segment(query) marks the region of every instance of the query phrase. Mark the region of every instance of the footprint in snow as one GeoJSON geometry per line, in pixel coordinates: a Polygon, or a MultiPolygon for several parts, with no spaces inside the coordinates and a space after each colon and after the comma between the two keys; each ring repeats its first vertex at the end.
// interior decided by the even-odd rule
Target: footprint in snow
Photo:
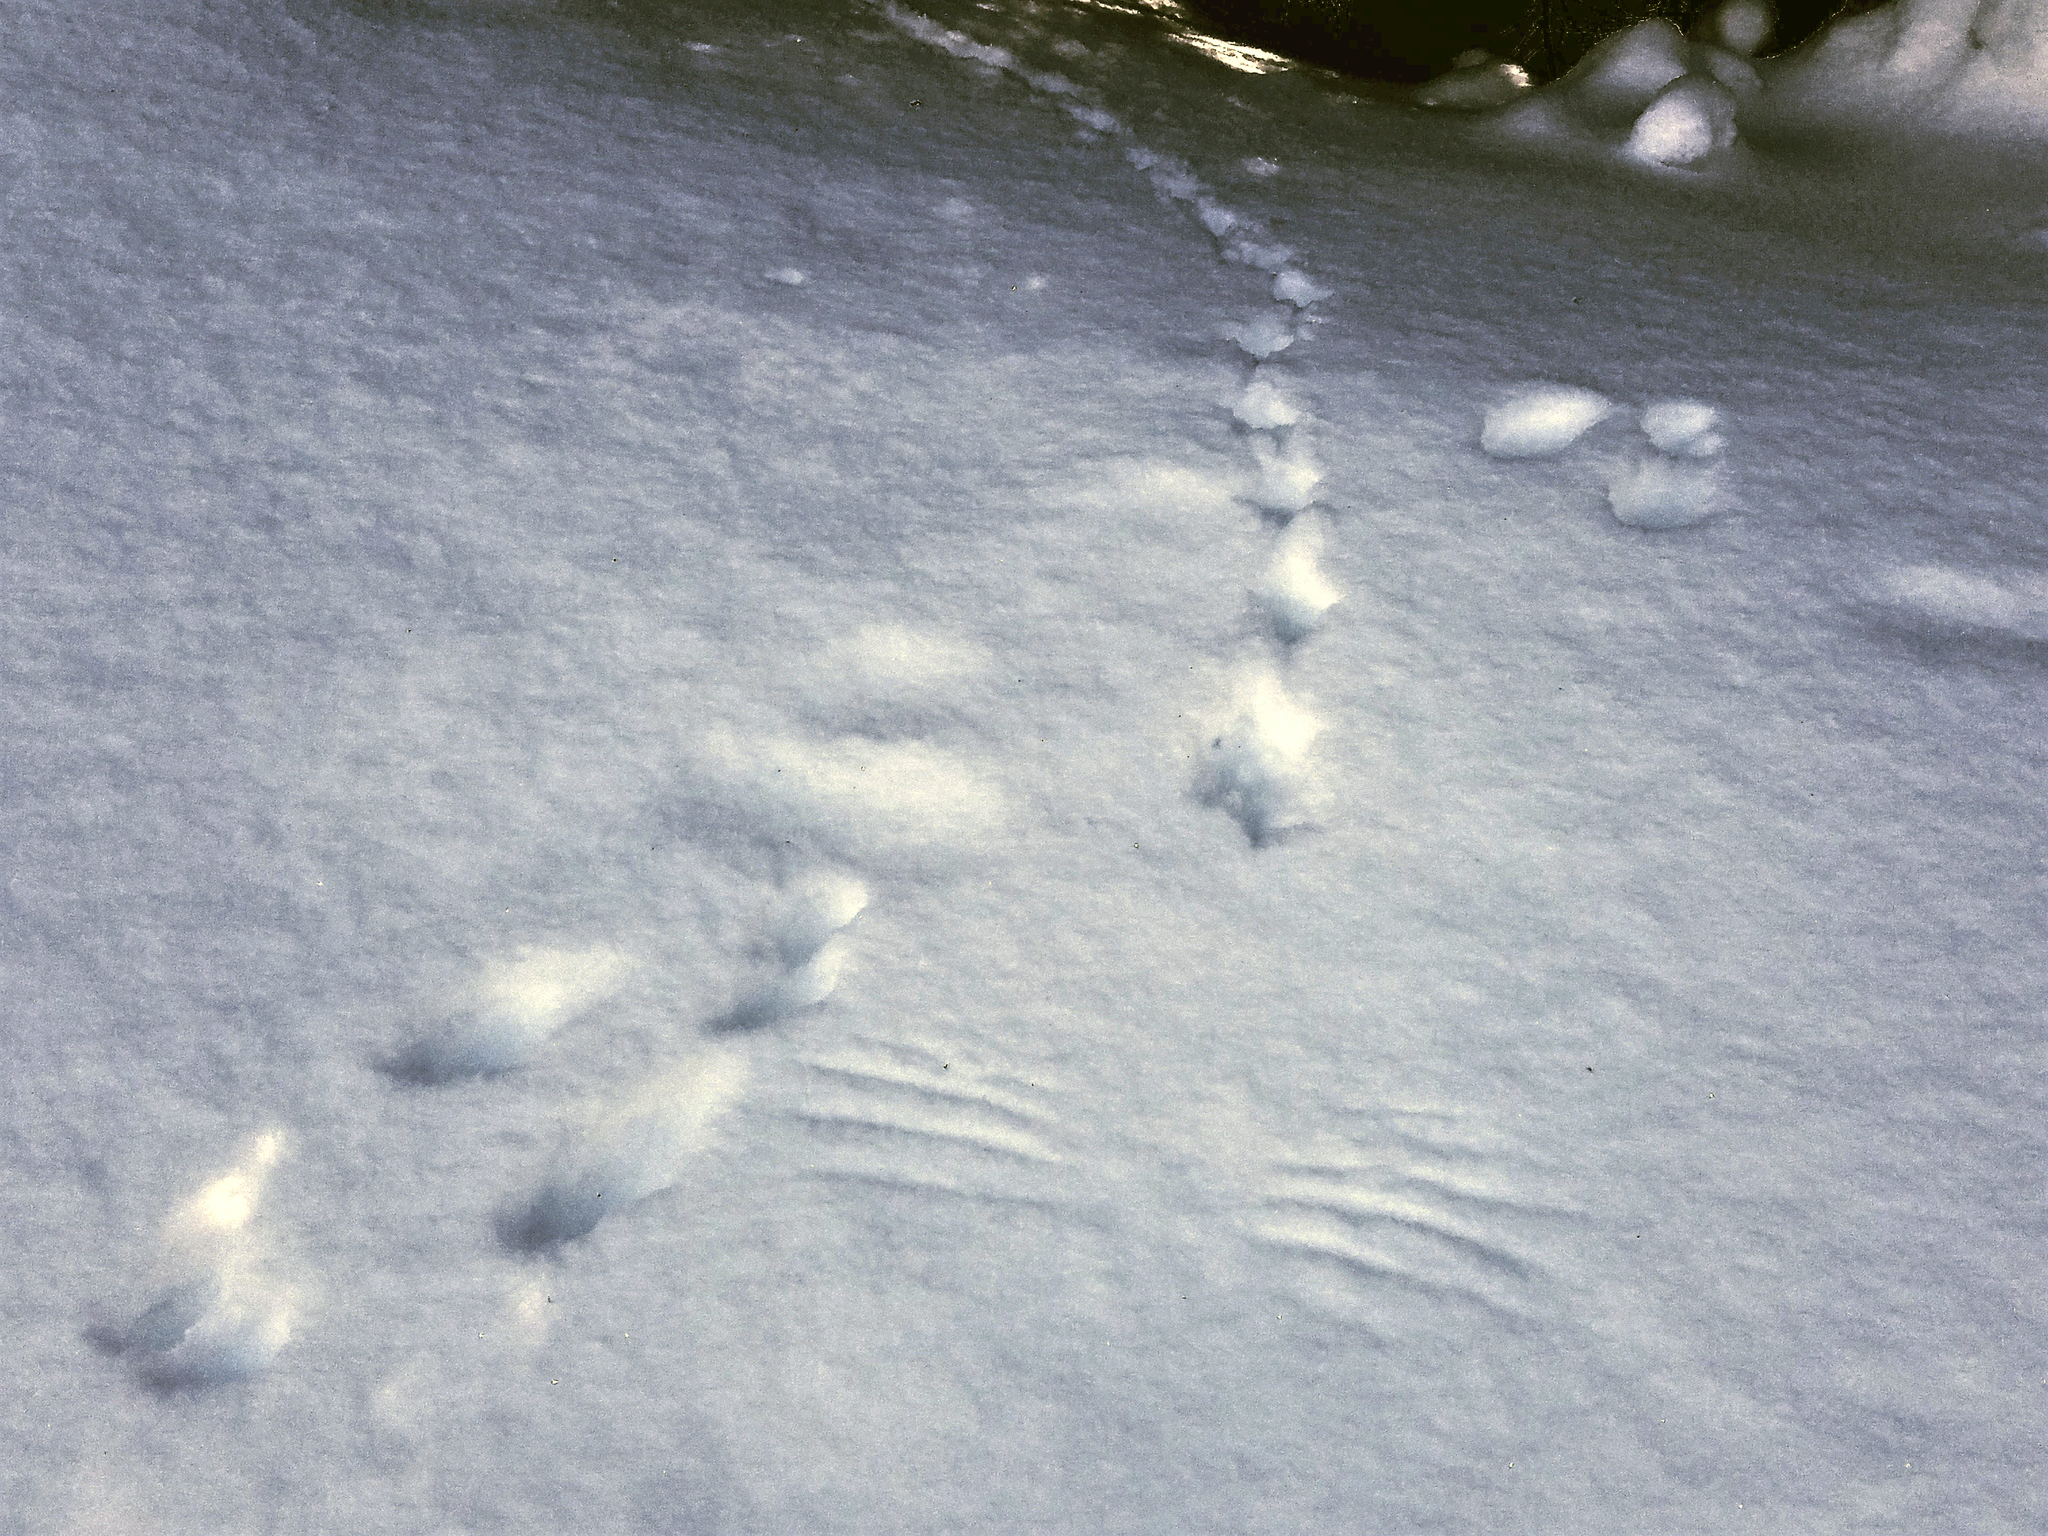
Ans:
{"type": "Polygon", "coordinates": [[[714,1123],[742,1095],[748,1076],[745,1058],[720,1048],[702,1054],[565,1135],[548,1171],[530,1194],[502,1209],[497,1220],[498,1237],[509,1250],[542,1253],[590,1232],[604,1219],[674,1184],[689,1156],[708,1143],[714,1123]]]}
{"type": "Polygon", "coordinates": [[[1226,328],[1222,334],[1253,359],[1263,361],[1290,347],[1297,339],[1288,312],[1268,308],[1226,328]]]}
{"type": "Polygon", "coordinates": [[[814,875],[800,882],[785,901],[770,929],[771,968],[747,985],[732,1007],[709,1026],[713,1033],[729,1033],[761,1028],[824,1001],[835,989],[845,960],[845,945],[836,936],[865,909],[869,897],[861,882],[841,875],[814,875]]]}
{"type": "Polygon", "coordinates": [[[1317,563],[1323,543],[1321,525],[1312,517],[1297,518],[1284,533],[1254,595],[1275,636],[1286,646],[1296,645],[1319,629],[1329,609],[1341,600],[1343,593],[1328,580],[1317,563]]]}
{"type": "Polygon", "coordinates": [[[276,1275],[253,1225],[269,1172],[283,1153],[283,1137],[272,1131],[254,1139],[234,1168],[209,1183],[166,1221],[144,1289],[148,1299],[125,1323],[95,1326],[88,1335],[105,1350],[127,1357],[149,1384],[165,1390],[209,1387],[249,1377],[266,1369],[290,1337],[290,1291],[276,1275]]]}
{"type": "Polygon", "coordinates": [[[431,1025],[386,1064],[391,1074],[416,1083],[437,1085],[468,1077],[498,1074],[525,1064],[557,1030],[613,995],[630,972],[631,962],[620,952],[602,946],[580,949],[528,947],[487,963],[469,985],[441,1004],[431,1025]]]}
{"type": "Polygon", "coordinates": [[[1322,723],[1288,694],[1276,675],[1257,670],[1242,678],[1230,710],[1209,741],[1195,787],[1200,802],[1223,811],[1236,821],[1254,848],[1264,848],[1310,825],[1318,798],[1309,755],[1322,723]]]}

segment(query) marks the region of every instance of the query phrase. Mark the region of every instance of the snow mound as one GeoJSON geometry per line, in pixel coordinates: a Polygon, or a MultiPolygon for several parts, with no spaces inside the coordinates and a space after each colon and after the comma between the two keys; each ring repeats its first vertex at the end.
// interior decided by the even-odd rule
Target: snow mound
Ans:
{"type": "Polygon", "coordinates": [[[392,1065],[399,1075],[432,1084],[506,1071],[525,1063],[554,1032],[616,991],[630,967],[621,953],[602,947],[573,950],[530,947],[487,965],[464,999],[433,1028],[411,1044],[392,1065]]]}
{"type": "Polygon", "coordinates": [[[1672,166],[1690,165],[1735,144],[1737,102],[1734,93],[1716,80],[1690,74],[1675,80],[1661,91],[1637,119],[1626,144],[1627,153],[1638,160],[1672,166]]]}
{"type": "Polygon", "coordinates": [[[535,1253],[587,1234],[602,1220],[674,1184],[687,1157],[705,1144],[714,1123],[743,1093],[749,1076],[745,1059],[734,1051],[713,1050],[670,1073],[579,1134],[570,1137],[537,1190],[500,1213],[497,1230],[505,1247],[535,1253]]]}
{"type": "Polygon", "coordinates": [[[1716,429],[1719,415],[1715,407],[1696,400],[1677,399],[1651,403],[1642,413],[1641,426],[1658,451],[1676,456],[1702,458],[1717,455],[1725,444],[1716,429]]]}
{"type": "Polygon", "coordinates": [[[1268,430],[1293,426],[1301,420],[1301,410],[1287,395],[1265,377],[1256,373],[1232,408],[1236,420],[1255,430],[1268,430]]]}
{"type": "Polygon", "coordinates": [[[1683,35],[1669,20],[1648,19],[1608,36],[1596,45],[1569,71],[1544,92],[1562,103],[1571,114],[1590,127],[1622,127],[1642,113],[1665,87],[1686,74],[1694,61],[1683,35]]]}
{"type": "Polygon", "coordinates": [[[1532,85],[1528,73],[1520,66],[1479,51],[1479,57],[1456,67],[1416,88],[1412,99],[1420,106],[1468,111],[1494,108],[1515,100],[1532,85]]]}
{"type": "Polygon", "coordinates": [[[1259,463],[1260,475],[1249,497],[1262,511],[1289,518],[1307,509],[1313,502],[1323,475],[1309,445],[1292,435],[1285,447],[1278,449],[1262,438],[1254,440],[1254,451],[1259,463]]]}
{"type": "Polygon", "coordinates": [[[1885,575],[1877,582],[1880,599],[1938,629],[1992,631],[2035,643],[2048,643],[2048,579],[2022,576],[1999,579],[1931,565],[1906,567],[1885,575]]]}
{"type": "Polygon", "coordinates": [[[1262,361],[1290,347],[1297,338],[1289,320],[1281,311],[1266,310],[1228,328],[1222,333],[1249,356],[1262,361]]]}
{"type": "Polygon", "coordinates": [[[1309,758],[1322,723],[1289,695],[1275,674],[1260,671],[1243,678],[1223,728],[1214,734],[1195,789],[1202,803],[1223,810],[1236,821],[1254,847],[1264,847],[1309,824],[1315,796],[1309,758]]]}
{"type": "Polygon", "coordinates": [[[1776,28],[1776,12],[1768,0],[1728,0],[1700,20],[1692,35],[1697,41],[1722,48],[1744,57],[1755,54],[1776,28]]]}
{"type": "Polygon", "coordinates": [[[1617,471],[1609,483],[1609,501],[1614,518],[1625,525],[1648,530],[1667,530],[1694,525],[1711,517],[1717,505],[1718,475],[1714,468],[1651,455],[1617,471]]]}
{"type": "Polygon", "coordinates": [[[1273,296],[1276,301],[1290,303],[1299,309],[1331,297],[1335,291],[1317,283],[1306,274],[1290,268],[1278,274],[1273,285],[1273,296]]]}
{"type": "Polygon", "coordinates": [[[1320,627],[1329,609],[1342,599],[1343,594],[1321,571],[1318,562],[1323,540],[1320,524],[1312,517],[1297,518],[1280,541],[1273,558],[1254,594],[1275,635],[1285,644],[1294,645],[1307,638],[1320,627]]]}
{"type": "Polygon", "coordinates": [[[2042,0],[1895,0],[1894,4],[1840,20],[1792,54],[1763,62],[1769,119],[1778,129],[1844,123],[1903,132],[2038,142],[2048,137],[2048,4],[2042,0]]]}
{"type": "Polygon", "coordinates": [[[267,1175],[283,1153],[283,1137],[272,1131],[254,1139],[234,1168],[209,1183],[169,1218],[162,1232],[146,1302],[125,1325],[98,1331],[99,1343],[131,1357],[144,1379],[161,1388],[198,1388],[245,1378],[266,1369],[290,1337],[290,1310],[285,1292],[268,1274],[251,1230],[267,1175]]]}
{"type": "Polygon", "coordinates": [[[1501,458],[1546,457],[1563,452],[1615,409],[1611,402],[1594,391],[1573,386],[1543,385],[1527,389],[1486,413],[1481,435],[1481,447],[1487,454],[1501,458]]]}

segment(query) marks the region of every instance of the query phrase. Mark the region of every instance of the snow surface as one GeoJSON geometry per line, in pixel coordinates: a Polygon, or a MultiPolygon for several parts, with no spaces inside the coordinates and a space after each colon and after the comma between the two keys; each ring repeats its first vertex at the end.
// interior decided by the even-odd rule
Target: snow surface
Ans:
{"type": "Polygon", "coordinates": [[[1631,163],[1620,149],[1656,93],[1713,60],[1661,33],[1546,139],[1502,130],[1556,87],[1490,113],[1438,115],[1116,10],[607,4],[16,0],[0,55],[0,308],[6,411],[7,1333],[13,1352],[0,1527],[27,1532],[1826,1532],[2039,1531],[2044,1411],[2042,785],[2048,543],[2041,516],[2048,199],[2025,109],[2040,6],[2007,3],[1976,63],[1946,48],[1977,12],[1915,0],[1761,68],[1735,144],[1686,169],[1631,163]],[[1546,458],[1487,453],[1488,413],[1533,383],[1614,403],[1546,458]],[[1882,96],[1888,145],[1841,136],[1882,96]]]}

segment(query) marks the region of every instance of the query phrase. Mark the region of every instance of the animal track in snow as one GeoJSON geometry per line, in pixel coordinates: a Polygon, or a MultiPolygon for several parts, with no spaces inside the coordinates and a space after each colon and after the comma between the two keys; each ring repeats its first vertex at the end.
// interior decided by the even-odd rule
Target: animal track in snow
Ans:
{"type": "Polygon", "coordinates": [[[822,1002],[835,989],[846,957],[844,945],[835,938],[867,905],[867,892],[857,880],[837,875],[815,875],[798,884],[786,900],[769,929],[775,968],[749,985],[732,1008],[711,1026],[716,1033],[759,1028],[822,1002]]]}
{"type": "Polygon", "coordinates": [[[500,1211],[498,1233],[506,1247],[523,1252],[542,1252],[589,1233],[602,1220],[672,1185],[685,1159],[706,1144],[716,1121],[742,1094],[749,1074],[744,1056],[719,1048],[703,1053],[565,1137],[544,1178],[529,1195],[500,1211]]]}
{"type": "Polygon", "coordinates": [[[1319,797],[1309,764],[1310,751],[1322,725],[1315,716],[1291,697],[1274,673],[1253,669],[1240,680],[1232,706],[1206,744],[1208,749],[1197,779],[1197,794],[1204,803],[1223,810],[1236,821],[1254,847],[1265,847],[1310,824],[1319,797]]]}
{"type": "Polygon", "coordinates": [[[1617,469],[1609,479],[1609,504],[1616,520],[1628,526],[1649,530],[1667,530],[1691,526],[1710,518],[1718,506],[1719,470],[1717,465],[1682,461],[1659,455],[1648,455],[1617,469]]]}
{"type": "Polygon", "coordinates": [[[1276,301],[1289,303],[1299,309],[1320,302],[1333,296],[1334,290],[1319,284],[1302,272],[1294,269],[1287,269],[1277,274],[1273,287],[1273,296],[1276,301]]]}
{"type": "Polygon", "coordinates": [[[1310,447],[1298,432],[1290,432],[1284,446],[1276,448],[1264,435],[1253,437],[1253,450],[1261,472],[1250,498],[1261,509],[1278,517],[1291,518],[1312,505],[1323,475],[1310,447]]]}
{"type": "Polygon", "coordinates": [[[233,1169],[209,1183],[166,1221],[147,1285],[149,1299],[125,1324],[94,1329],[93,1337],[104,1347],[130,1358],[146,1381],[163,1388],[205,1387],[248,1377],[265,1369],[290,1337],[290,1293],[272,1273],[252,1228],[267,1175],[283,1153],[283,1138],[274,1131],[255,1138],[233,1169]]]}
{"type": "Polygon", "coordinates": [[[1487,454],[1502,458],[1547,457],[1561,453],[1612,412],[1613,403],[1593,391],[1572,386],[1547,384],[1524,389],[1486,413],[1481,434],[1481,447],[1487,454]]]}
{"type": "Polygon", "coordinates": [[[1301,410],[1296,403],[1259,371],[1255,370],[1252,378],[1232,408],[1236,420],[1255,430],[1270,430],[1293,426],[1301,420],[1301,410]]]}
{"type": "Polygon", "coordinates": [[[435,1024],[401,1052],[390,1065],[396,1075],[431,1084],[503,1072],[524,1064],[558,1029],[614,994],[630,971],[630,962],[619,952],[602,946],[576,950],[531,947],[487,964],[465,995],[452,1001],[435,1024]]]}
{"type": "Polygon", "coordinates": [[[1238,345],[1241,350],[1256,360],[1264,361],[1291,346],[1297,338],[1289,319],[1281,312],[1269,309],[1254,314],[1243,321],[1226,328],[1223,334],[1238,345]]]}
{"type": "Polygon", "coordinates": [[[1271,562],[1254,594],[1277,638],[1289,646],[1300,643],[1320,627],[1329,609],[1342,599],[1342,593],[1324,575],[1317,564],[1322,542],[1321,525],[1310,516],[1292,522],[1280,541],[1271,562]]]}

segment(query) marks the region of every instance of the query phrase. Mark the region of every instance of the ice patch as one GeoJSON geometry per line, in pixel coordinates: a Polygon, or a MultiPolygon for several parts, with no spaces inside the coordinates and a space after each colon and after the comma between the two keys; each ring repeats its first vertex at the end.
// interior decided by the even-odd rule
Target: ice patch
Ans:
{"type": "Polygon", "coordinates": [[[1290,269],[1277,274],[1273,287],[1273,296],[1276,301],[1289,303],[1300,309],[1333,296],[1334,290],[1317,283],[1305,273],[1290,269]]]}
{"type": "Polygon", "coordinates": [[[1211,738],[1195,791],[1204,804],[1223,810],[1236,821],[1254,847],[1263,847],[1308,824],[1316,797],[1310,769],[1310,752],[1322,726],[1315,716],[1289,696],[1277,676],[1261,670],[1242,678],[1224,725],[1211,738]]]}
{"type": "Polygon", "coordinates": [[[1690,526],[1708,519],[1716,508],[1719,481],[1716,468],[1651,455],[1617,471],[1608,485],[1610,505],[1615,519],[1628,526],[1650,530],[1666,530],[1690,526]]]}
{"type": "Polygon", "coordinates": [[[604,1219],[674,1184],[687,1157],[707,1143],[714,1123],[743,1094],[748,1078],[747,1060],[736,1051],[711,1050],[671,1073],[565,1143],[540,1185],[530,1196],[499,1213],[498,1232],[507,1248],[534,1253],[587,1234],[604,1219]]]}
{"type": "Polygon", "coordinates": [[[1308,445],[1297,435],[1291,435],[1284,449],[1276,449],[1264,438],[1255,439],[1253,445],[1261,474],[1249,498],[1262,510],[1288,518],[1307,509],[1313,502],[1323,474],[1308,445]]]}
{"type": "Polygon", "coordinates": [[[1288,318],[1280,312],[1267,310],[1250,317],[1246,320],[1226,329],[1223,334],[1254,359],[1263,360],[1275,355],[1293,344],[1297,338],[1288,318]]]}
{"type": "Polygon", "coordinates": [[[1736,136],[1736,97],[1727,87],[1711,79],[1689,75],[1674,81],[1661,92],[1635,122],[1626,145],[1627,153],[1638,160],[1672,166],[1690,165],[1734,144],[1736,136]]]}
{"type": "Polygon", "coordinates": [[[145,1380],[164,1388],[204,1387],[247,1377],[265,1370],[290,1337],[289,1295],[267,1271],[260,1248],[250,1235],[267,1175],[283,1153],[283,1137],[273,1131],[253,1139],[235,1168],[209,1183],[168,1219],[162,1232],[147,1301],[125,1325],[95,1331],[101,1344],[130,1356],[145,1380]]]}
{"type": "Polygon", "coordinates": [[[486,966],[466,997],[455,1002],[439,1023],[410,1045],[392,1064],[397,1074],[430,1084],[505,1071],[523,1064],[557,1029],[615,992],[631,968],[625,956],[605,946],[574,950],[529,947],[486,966]]]}
{"type": "Polygon", "coordinates": [[[1563,452],[1612,411],[1612,402],[1591,390],[1565,385],[1543,385],[1523,391],[1485,414],[1480,447],[1491,456],[1506,458],[1551,456],[1563,452]]]}
{"type": "Polygon", "coordinates": [[[1287,395],[1262,375],[1256,373],[1232,408],[1236,420],[1255,430],[1270,430],[1293,426],[1302,419],[1301,410],[1287,395]]]}
{"type": "Polygon", "coordinates": [[[1720,417],[1715,407],[1695,400],[1679,399],[1652,403],[1643,412],[1641,422],[1644,432],[1659,451],[1676,456],[1699,458],[1712,457],[1721,451],[1725,440],[1714,430],[1720,417]]]}
{"type": "Polygon", "coordinates": [[[2039,576],[1994,578],[1931,565],[1906,567],[1885,575],[1878,583],[1880,596],[1889,603],[1913,612],[1941,627],[1989,630],[2037,643],[2048,642],[2048,579],[2039,576]]]}
{"type": "Polygon", "coordinates": [[[1254,595],[1266,615],[1276,636],[1286,645],[1295,645],[1319,629],[1329,609],[1341,600],[1343,593],[1320,571],[1318,560],[1323,542],[1321,525],[1312,517],[1300,517],[1288,528],[1254,595]]]}

